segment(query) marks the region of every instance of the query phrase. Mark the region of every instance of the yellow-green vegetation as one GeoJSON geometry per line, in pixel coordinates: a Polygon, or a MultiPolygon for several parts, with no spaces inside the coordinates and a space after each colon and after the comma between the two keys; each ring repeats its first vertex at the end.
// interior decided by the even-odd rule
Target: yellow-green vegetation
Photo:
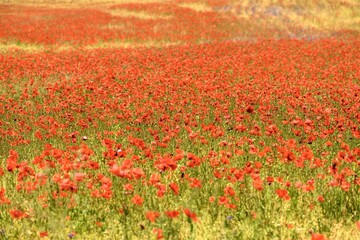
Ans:
{"type": "Polygon", "coordinates": [[[237,14],[242,17],[248,17],[258,15],[276,18],[277,20],[277,24],[281,24],[285,27],[287,23],[283,20],[289,20],[297,26],[323,31],[355,30],[360,31],[360,1],[356,0],[345,0],[341,1],[335,0],[319,0],[315,1],[311,0],[295,0],[291,1],[287,0],[276,0],[272,1],[268,0],[246,1],[247,0],[239,2],[237,1],[232,1],[231,10],[234,14],[237,14]]]}
{"type": "Polygon", "coordinates": [[[150,48],[154,47],[156,48],[172,46],[181,44],[181,42],[160,41],[136,41],[128,40],[126,41],[103,41],[96,44],[90,45],[85,46],[84,48],[89,50],[94,49],[119,48],[150,48]]]}
{"type": "MultiPolygon", "coordinates": [[[[252,1],[248,0],[240,1],[228,1],[221,5],[212,6],[210,1],[187,1],[183,2],[179,1],[131,0],[116,0],[112,1],[108,0],[50,1],[30,1],[8,0],[5,5],[16,4],[39,7],[64,8],[76,8],[89,7],[97,9],[107,13],[114,17],[131,18],[135,18],[141,20],[167,20],[174,17],[170,15],[154,13],[148,10],[145,11],[131,10],[124,8],[111,8],[112,5],[133,3],[140,4],[156,3],[160,4],[169,3],[198,12],[217,12],[224,16],[235,17],[238,21],[233,23],[237,26],[236,30],[242,34],[238,39],[250,39],[257,32],[269,31],[268,37],[281,38],[285,37],[298,38],[303,38],[309,36],[313,38],[329,36],[334,36],[340,31],[351,31],[355,34],[360,31],[360,1],[356,0],[320,0],[316,1],[304,0],[260,0],[252,1]]],[[[174,43],[169,43],[169,41],[159,40],[154,41],[147,39],[142,43],[132,41],[131,39],[118,41],[113,39],[100,41],[96,44],[87,44],[82,46],[86,48],[103,47],[129,47],[133,43],[135,48],[140,45],[145,46],[166,46],[180,43],[174,39],[174,43]]],[[[75,48],[71,43],[43,47],[42,44],[27,44],[16,41],[11,41],[3,40],[0,46],[0,51],[2,52],[13,49],[19,49],[27,51],[43,51],[47,49],[53,49],[60,48],[60,50],[75,48]]],[[[133,26],[119,22],[113,21],[101,27],[103,29],[117,30],[126,32],[131,30],[132,28],[136,29],[136,25],[133,26]]],[[[162,28],[163,24],[153,26],[155,32],[162,32],[168,30],[162,28]]],[[[32,19],[39,18],[39,20],[44,21],[52,16],[33,16],[32,19]]],[[[200,39],[198,43],[205,42],[200,39]]]]}
{"type": "Polygon", "coordinates": [[[172,16],[155,14],[148,13],[144,11],[132,11],[121,9],[116,9],[114,10],[106,11],[108,12],[112,15],[114,16],[125,17],[133,17],[143,19],[168,19],[172,16]]]}
{"type": "Polygon", "coordinates": [[[22,51],[33,52],[37,52],[44,51],[45,47],[41,45],[37,44],[32,44],[17,42],[12,41],[8,41],[6,42],[0,42],[0,53],[11,51],[21,50],[22,51]]]}
{"type": "Polygon", "coordinates": [[[184,2],[186,3],[181,3],[178,5],[185,8],[189,8],[198,12],[212,12],[213,10],[214,9],[207,4],[208,3],[200,2],[184,2]]]}

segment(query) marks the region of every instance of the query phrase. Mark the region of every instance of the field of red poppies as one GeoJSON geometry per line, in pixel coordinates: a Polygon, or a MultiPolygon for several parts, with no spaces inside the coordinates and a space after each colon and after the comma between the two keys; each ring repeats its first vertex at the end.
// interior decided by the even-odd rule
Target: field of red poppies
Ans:
{"type": "Polygon", "coordinates": [[[319,1],[302,5],[293,1],[280,1],[239,4],[229,0],[196,1],[192,0],[156,1],[82,1],[27,3],[12,1],[0,5],[0,239],[322,239],[360,239],[360,72],[359,3],[355,1],[319,1]],[[336,21],[328,16],[337,13],[336,21]]]}

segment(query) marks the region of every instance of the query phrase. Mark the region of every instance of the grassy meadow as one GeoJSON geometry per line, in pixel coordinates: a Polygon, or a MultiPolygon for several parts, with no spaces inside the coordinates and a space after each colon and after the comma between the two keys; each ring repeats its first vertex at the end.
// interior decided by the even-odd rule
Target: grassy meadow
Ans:
{"type": "Polygon", "coordinates": [[[0,3],[0,239],[313,239],[360,239],[360,0],[329,1],[271,0],[255,1],[215,0],[202,1],[190,0],[153,1],[149,0],[100,0],[28,1],[6,0],[0,3]]]}

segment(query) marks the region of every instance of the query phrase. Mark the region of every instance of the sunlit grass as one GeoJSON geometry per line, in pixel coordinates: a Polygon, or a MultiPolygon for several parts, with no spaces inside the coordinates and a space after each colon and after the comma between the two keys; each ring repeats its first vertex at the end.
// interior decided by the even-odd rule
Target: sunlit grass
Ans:
{"type": "Polygon", "coordinates": [[[141,19],[167,19],[171,18],[171,16],[165,15],[153,14],[143,11],[131,11],[124,9],[115,9],[108,11],[111,15],[121,17],[133,17],[141,19]]]}
{"type": "Polygon", "coordinates": [[[30,52],[40,52],[44,50],[45,48],[44,46],[37,44],[31,44],[18,42],[10,41],[3,41],[1,42],[0,43],[0,52],[6,52],[15,50],[20,50],[30,52]]]}
{"type": "Polygon", "coordinates": [[[135,41],[131,40],[123,41],[117,40],[119,41],[102,41],[98,43],[92,45],[88,45],[83,48],[91,50],[92,49],[120,48],[132,48],[145,47],[145,48],[156,47],[154,48],[163,47],[172,46],[181,44],[181,42],[161,41],[135,41]]]}
{"type": "Polygon", "coordinates": [[[308,1],[299,1],[295,0],[291,1],[277,1],[261,0],[259,1],[242,1],[241,3],[234,1],[229,5],[231,8],[231,12],[241,17],[250,18],[248,17],[276,18],[280,25],[283,25],[284,29],[288,25],[294,25],[308,29],[314,29],[324,31],[338,31],[344,29],[360,31],[360,2],[355,0],[343,1],[330,0],[308,1]],[[290,24],[287,20],[291,20],[290,24]]]}
{"type": "Polygon", "coordinates": [[[186,3],[181,3],[178,5],[185,8],[189,8],[198,12],[204,12],[213,11],[213,10],[210,6],[205,3],[201,2],[184,2],[186,3]]]}
{"type": "Polygon", "coordinates": [[[102,27],[105,29],[125,29],[127,27],[126,24],[118,23],[112,23],[108,24],[102,27]]]}
{"type": "Polygon", "coordinates": [[[0,53],[10,53],[16,51],[22,51],[32,53],[42,52],[47,51],[56,52],[69,51],[73,51],[79,49],[92,50],[96,49],[117,48],[137,48],[139,47],[144,48],[148,48],[153,47],[158,48],[179,45],[184,44],[179,41],[176,42],[159,40],[157,41],[148,40],[150,41],[137,41],[130,39],[128,40],[104,41],[97,42],[99,43],[80,46],[75,46],[70,44],[54,45],[29,44],[25,44],[17,42],[10,41],[6,42],[2,42],[0,45],[0,53]]]}
{"type": "MultiPolygon", "coordinates": [[[[273,210],[268,211],[267,216],[262,214],[258,214],[254,217],[243,214],[242,217],[236,215],[242,212],[227,214],[221,211],[215,218],[207,212],[200,213],[198,216],[202,219],[197,222],[190,222],[183,218],[179,218],[168,221],[160,220],[159,223],[151,224],[140,216],[137,218],[132,216],[130,226],[124,225],[124,219],[113,213],[113,217],[108,217],[101,222],[101,226],[96,225],[97,220],[89,213],[98,211],[95,207],[88,206],[84,212],[79,214],[85,222],[81,223],[83,225],[83,231],[75,231],[75,229],[82,229],[78,224],[79,219],[73,218],[69,215],[69,211],[59,211],[56,213],[46,210],[36,210],[36,215],[40,218],[39,214],[43,211],[44,219],[51,218],[43,227],[38,222],[35,226],[30,222],[24,221],[14,221],[13,225],[5,225],[1,226],[7,237],[15,236],[19,239],[26,239],[30,238],[37,239],[41,230],[46,229],[51,233],[51,239],[67,239],[69,234],[74,233],[77,239],[123,239],[127,238],[136,239],[143,239],[144,236],[151,236],[151,239],[155,239],[154,228],[158,227],[164,230],[166,234],[177,239],[253,239],[260,236],[273,239],[310,239],[312,234],[318,231],[318,220],[321,219],[321,214],[316,207],[312,212],[304,210],[302,219],[288,212],[289,205],[285,203],[277,203],[274,208],[282,210],[277,213],[273,210]]],[[[360,232],[352,222],[339,222],[330,220],[322,223],[330,230],[327,235],[328,239],[341,240],[360,239],[360,232]]],[[[34,198],[33,201],[26,201],[22,203],[23,209],[30,209],[37,205],[34,198]]]]}

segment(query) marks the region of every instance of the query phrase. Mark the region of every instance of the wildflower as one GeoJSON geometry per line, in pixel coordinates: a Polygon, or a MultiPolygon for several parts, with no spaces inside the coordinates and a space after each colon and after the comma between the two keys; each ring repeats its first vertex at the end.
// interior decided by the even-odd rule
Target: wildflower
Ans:
{"type": "Polygon", "coordinates": [[[12,171],[16,169],[17,168],[18,154],[17,152],[11,149],[9,152],[9,156],[7,160],[6,161],[7,166],[7,170],[11,172],[12,171]]]}
{"type": "Polygon", "coordinates": [[[133,185],[128,183],[129,184],[125,184],[123,187],[126,192],[127,193],[131,193],[133,190],[133,185]]]}
{"type": "Polygon", "coordinates": [[[323,112],[325,112],[323,113],[327,115],[331,114],[331,110],[332,112],[331,108],[325,108],[323,112]]]}
{"type": "Polygon", "coordinates": [[[163,239],[163,230],[162,229],[154,228],[153,230],[153,234],[154,232],[157,236],[157,239],[163,239]]]}
{"type": "Polygon", "coordinates": [[[255,112],[254,111],[254,107],[251,105],[249,105],[248,107],[247,105],[246,112],[251,113],[255,112]]]}
{"type": "Polygon", "coordinates": [[[76,234],[75,232],[72,232],[67,235],[71,240],[76,234]]]}
{"type": "Polygon", "coordinates": [[[87,174],[78,172],[74,174],[74,180],[77,182],[81,182],[85,177],[86,175],[87,174]]]}
{"type": "Polygon", "coordinates": [[[276,192],[277,195],[281,198],[285,200],[286,200],[286,201],[291,199],[289,195],[288,196],[288,191],[284,189],[277,189],[276,192]]]}
{"type": "Polygon", "coordinates": [[[228,203],[229,199],[228,201],[227,197],[223,196],[220,196],[218,202],[219,205],[223,205],[227,203],[228,203]]]}
{"type": "Polygon", "coordinates": [[[190,210],[191,209],[186,208],[185,210],[184,208],[184,212],[187,217],[191,219],[195,222],[199,221],[198,220],[198,219],[195,213],[190,210]]]}
{"type": "Polygon", "coordinates": [[[3,204],[9,204],[11,203],[9,199],[7,197],[6,199],[5,192],[6,192],[5,188],[0,188],[0,205],[3,204]]]}
{"type": "Polygon", "coordinates": [[[39,235],[41,237],[47,237],[48,236],[48,232],[44,231],[46,232],[40,232],[39,235]]]}
{"type": "Polygon", "coordinates": [[[317,233],[313,233],[315,234],[312,234],[311,240],[326,240],[326,237],[324,235],[317,233]]]}
{"type": "Polygon", "coordinates": [[[170,218],[175,218],[179,216],[180,212],[176,210],[172,210],[174,211],[166,211],[165,214],[167,216],[170,218]]]}
{"type": "Polygon", "coordinates": [[[155,185],[157,183],[161,180],[161,175],[157,173],[153,173],[150,177],[149,181],[151,185],[155,185]]]}
{"type": "Polygon", "coordinates": [[[136,179],[139,179],[145,176],[145,175],[144,171],[140,168],[133,168],[131,171],[131,176],[136,179]]]}
{"type": "Polygon", "coordinates": [[[190,184],[190,187],[195,188],[201,188],[202,186],[201,181],[199,179],[193,178],[190,184]]]}
{"type": "Polygon", "coordinates": [[[139,195],[135,195],[132,199],[132,202],[136,205],[141,206],[142,205],[144,201],[143,198],[142,199],[139,195]]]}
{"type": "Polygon", "coordinates": [[[321,195],[318,196],[318,201],[320,202],[324,202],[325,200],[323,196],[321,195]]]}
{"type": "Polygon", "coordinates": [[[263,181],[259,178],[255,178],[257,179],[254,179],[253,183],[253,187],[259,191],[262,191],[263,189],[263,181]]]}
{"type": "Polygon", "coordinates": [[[225,204],[226,207],[230,209],[236,209],[237,207],[237,205],[229,203],[225,204]]]}
{"type": "Polygon", "coordinates": [[[233,219],[235,217],[231,216],[227,216],[226,219],[229,221],[233,219]]]}
{"type": "Polygon", "coordinates": [[[160,213],[158,212],[153,211],[150,211],[146,212],[146,217],[150,222],[154,223],[156,220],[160,215],[160,213]]]}
{"type": "Polygon", "coordinates": [[[358,230],[360,230],[360,220],[355,223],[358,230]]]}
{"type": "Polygon", "coordinates": [[[162,197],[163,197],[166,192],[166,185],[164,184],[160,184],[160,183],[156,185],[157,189],[158,189],[157,194],[157,196],[161,198],[162,197]]]}
{"type": "Polygon", "coordinates": [[[269,176],[268,175],[267,180],[268,185],[271,185],[274,181],[275,179],[273,177],[269,176]]]}
{"type": "Polygon", "coordinates": [[[28,214],[24,212],[23,212],[20,210],[15,209],[11,209],[10,211],[9,209],[9,212],[12,218],[14,219],[18,219],[27,218],[28,216],[28,214]]]}
{"type": "Polygon", "coordinates": [[[174,193],[176,195],[180,194],[179,193],[179,187],[176,183],[172,182],[174,183],[170,183],[170,185],[169,185],[171,189],[174,193]]]}

